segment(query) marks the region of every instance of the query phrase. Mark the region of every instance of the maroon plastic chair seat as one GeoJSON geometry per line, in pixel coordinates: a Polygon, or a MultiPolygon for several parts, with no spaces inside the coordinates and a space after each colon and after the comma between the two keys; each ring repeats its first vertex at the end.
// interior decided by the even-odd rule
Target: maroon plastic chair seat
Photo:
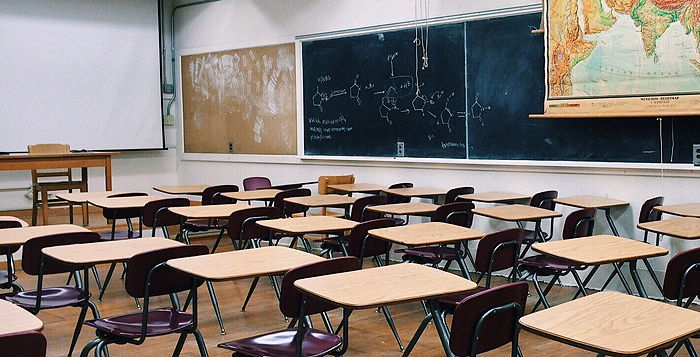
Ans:
{"type": "Polygon", "coordinates": [[[1,335],[0,338],[0,355],[4,356],[21,357],[46,357],[47,342],[45,337],[40,332],[34,331],[28,331],[30,332],[25,332],[1,335]]]}
{"type": "MultiPolygon", "coordinates": [[[[525,269],[534,268],[539,269],[552,270],[565,271],[569,269],[583,270],[587,268],[587,266],[582,264],[577,264],[569,260],[552,256],[540,255],[525,257],[524,259],[520,260],[519,265],[525,269]]],[[[539,276],[545,275],[540,272],[539,276]]]]}
{"type": "MultiPolygon", "coordinates": [[[[41,308],[44,309],[58,308],[62,307],[79,305],[88,299],[88,295],[81,289],[70,286],[54,287],[42,289],[41,298],[41,308]]],[[[34,309],[36,304],[37,290],[29,290],[16,293],[10,296],[5,297],[6,300],[18,306],[28,309],[34,309]]]]}
{"type": "MultiPolygon", "coordinates": [[[[146,337],[158,336],[178,332],[193,325],[193,315],[169,308],[162,309],[152,310],[148,312],[148,322],[146,332],[146,337]]],[[[85,322],[86,325],[93,327],[104,332],[129,338],[137,338],[141,336],[141,332],[143,313],[139,312],[137,313],[126,314],[95,320],[90,320],[85,322]]]]}
{"type": "Polygon", "coordinates": [[[139,232],[130,232],[126,230],[118,230],[114,232],[114,237],[113,239],[111,231],[107,231],[99,232],[100,240],[106,241],[113,240],[122,240],[127,239],[140,238],[139,232]]]}
{"type": "Polygon", "coordinates": [[[426,247],[420,247],[404,249],[399,249],[395,250],[396,253],[405,254],[402,258],[404,260],[410,260],[416,263],[423,264],[436,264],[444,260],[454,260],[459,258],[458,251],[450,247],[428,246],[426,247]]]}
{"type": "MultiPolygon", "coordinates": [[[[276,356],[294,356],[295,352],[295,337],[298,333],[298,329],[287,329],[282,331],[245,338],[235,341],[219,344],[218,347],[233,350],[240,354],[247,356],[259,357],[276,356]]],[[[303,335],[302,349],[305,356],[321,356],[329,353],[341,346],[343,340],[339,336],[313,329],[306,329],[303,335]]]]}
{"type": "Polygon", "coordinates": [[[476,288],[466,293],[454,295],[447,296],[443,297],[438,300],[442,308],[446,309],[447,313],[453,313],[456,306],[465,298],[480,292],[488,290],[488,288],[480,286],[477,286],[476,288]]]}

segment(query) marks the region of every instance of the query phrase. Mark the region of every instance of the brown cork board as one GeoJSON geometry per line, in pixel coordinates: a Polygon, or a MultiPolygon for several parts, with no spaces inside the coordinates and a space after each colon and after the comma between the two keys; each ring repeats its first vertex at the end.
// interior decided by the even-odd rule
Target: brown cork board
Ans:
{"type": "Polygon", "coordinates": [[[183,109],[184,153],[217,153],[285,155],[297,154],[295,46],[290,43],[277,45],[223,51],[185,56],[181,58],[183,109]]]}

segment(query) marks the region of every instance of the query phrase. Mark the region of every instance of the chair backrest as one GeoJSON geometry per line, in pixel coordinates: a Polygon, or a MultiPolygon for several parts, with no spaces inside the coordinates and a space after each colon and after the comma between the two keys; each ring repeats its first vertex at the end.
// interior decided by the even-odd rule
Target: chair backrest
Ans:
{"type": "Polygon", "coordinates": [[[462,300],[455,309],[450,335],[449,348],[457,356],[471,356],[497,348],[517,339],[518,319],[522,316],[528,293],[528,284],[524,281],[500,286],[471,295],[462,300]],[[481,319],[482,321],[481,327],[477,328],[481,319]]]}
{"type": "MultiPolygon", "coordinates": [[[[73,233],[64,233],[41,236],[29,239],[23,246],[22,259],[22,268],[24,272],[30,275],[39,275],[42,255],[41,249],[48,247],[75,244],[91,243],[100,241],[100,235],[95,232],[77,232],[73,233]]],[[[44,262],[43,274],[51,274],[72,272],[81,269],[82,267],[60,262],[45,255],[44,262]]]]}
{"type": "Polygon", "coordinates": [[[265,177],[248,177],[243,180],[243,189],[246,191],[256,190],[259,189],[263,189],[271,187],[271,182],[269,178],[265,177]]]}
{"type": "Polygon", "coordinates": [[[233,242],[250,240],[255,239],[268,239],[268,230],[256,224],[255,221],[265,219],[270,219],[279,218],[279,210],[273,207],[252,207],[250,208],[234,212],[228,217],[227,232],[233,242]]]}
{"type": "Polygon", "coordinates": [[[513,228],[487,234],[479,240],[475,261],[475,267],[476,271],[486,274],[486,287],[490,289],[490,280],[493,272],[511,268],[516,268],[520,250],[520,245],[524,232],[522,228],[513,228]]]}
{"type": "Polygon", "coordinates": [[[328,185],[343,184],[351,184],[355,182],[355,177],[351,174],[350,175],[334,176],[320,176],[318,179],[318,193],[322,195],[334,192],[334,190],[328,188],[328,185]]]}
{"type": "MultiPolygon", "coordinates": [[[[27,146],[28,154],[59,154],[70,153],[70,145],[64,144],[36,144],[27,146]]],[[[72,179],[72,174],[70,169],[52,169],[50,170],[31,170],[32,178],[32,183],[35,184],[39,182],[39,178],[46,177],[66,177],[70,182],[72,179]]]]}
{"type": "MultiPolygon", "coordinates": [[[[300,266],[290,270],[285,274],[282,280],[280,296],[280,309],[284,316],[294,318],[299,317],[301,298],[301,292],[294,287],[294,282],[301,279],[350,271],[359,270],[359,264],[357,258],[353,257],[338,257],[315,263],[300,266]]],[[[335,309],[337,306],[309,296],[306,298],[305,315],[311,315],[335,309]]]]}
{"type": "Polygon", "coordinates": [[[299,188],[284,191],[277,193],[273,201],[273,205],[280,213],[280,217],[289,217],[293,214],[298,213],[303,213],[307,211],[308,207],[296,204],[290,203],[286,203],[284,200],[285,198],[294,197],[311,196],[311,191],[307,188],[299,188]]]}
{"type": "Polygon", "coordinates": [[[537,193],[533,195],[530,201],[530,206],[542,208],[550,210],[554,210],[556,204],[554,201],[558,196],[558,192],[554,190],[546,191],[537,193]]]}
{"type": "MultiPolygon", "coordinates": [[[[105,208],[102,212],[105,219],[111,219],[115,218],[118,219],[137,218],[141,216],[142,208],[113,209],[105,208]]],[[[127,192],[106,196],[109,198],[130,197],[141,196],[147,196],[147,193],[139,192],[127,192]]]]}
{"type": "Polygon", "coordinates": [[[348,238],[348,254],[359,259],[387,254],[391,247],[391,243],[380,239],[374,238],[368,235],[368,230],[395,226],[397,221],[391,218],[380,218],[378,219],[362,222],[355,226],[350,232],[348,238]]]}
{"type": "MultiPolygon", "coordinates": [[[[156,250],[143,253],[133,256],[128,262],[126,270],[125,289],[130,296],[137,298],[142,298],[146,296],[146,289],[147,283],[151,283],[148,292],[148,297],[158,296],[190,290],[195,282],[195,279],[188,275],[161,263],[164,263],[171,259],[208,254],[209,252],[208,248],[203,245],[184,245],[174,247],[156,250]]],[[[197,286],[201,285],[203,281],[197,279],[197,286]]]]}
{"type": "Polygon", "coordinates": [[[432,219],[433,222],[443,222],[470,228],[473,222],[473,215],[472,210],[476,206],[471,202],[462,201],[464,202],[459,202],[447,203],[439,206],[433,214],[432,219]]]}
{"type": "MultiPolygon", "coordinates": [[[[387,204],[403,203],[407,203],[411,201],[410,197],[401,196],[393,194],[388,193],[387,196],[387,204]]],[[[400,188],[411,188],[415,186],[413,184],[408,182],[403,182],[405,183],[399,183],[393,184],[388,187],[389,189],[400,188]]]]}
{"type": "Polygon", "coordinates": [[[571,212],[566,218],[562,232],[562,239],[566,239],[590,236],[592,235],[594,226],[594,219],[596,211],[596,208],[587,208],[571,212]]]}
{"type": "Polygon", "coordinates": [[[472,194],[475,192],[474,188],[470,186],[465,186],[463,187],[459,187],[450,189],[446,194],[444,203],[449,203],[456,202],[458,199],[458,195],[472,194]]]}
{"type": "Polygon", "coordinates": [[[190,201],[186,198],[167,198],[146,203],[143,208],[143,224],[148,227],[159,227],[177,225],[181,223],[181,217],[167,209],[170,207],[177,207],[190,206],[190,201]]]}
{"type": "MultiPolygon", "coordinates": [[[[22,227],[22,225],[20,221],[14,220],[0,220],[0,229],[11,228],[18,228],[22,227]]],[[[18,251],[21,246],[9,246],[2,250],[0,250],[0,254],[4,253],[7,254],[12,254],[18,251]]]]}
{"type": "Polygon", "coordinates": [[[657,221],[661,219],[661,212],[653,209],[655,207],[663,205],[664,201],[663,195],[658,197],[650,198],[643,203],[640,210],[639,219],[639,223],[644,223],[652,221],[657,221]]]}
{"type": "Polygon", "coordinates": [[[700,248],[695,248],[675,254],[669,261],[667,266],[663,283],[663,295],[668,299],[676,299],[680,306],[680,300],[685,298],[694,297],[700,295],[700,248]]]}
{"type": "Polygon", "coordinates": [[[362,197],[358,198],[353,204],[350,214],[350,220],[360,222],[374,219],[381,218],[381,214],[377,212],[368,211],[367,207],[371,206],[387,204],[387,197],[382,195],[369,195],[362,197]]]}
{"type": "Polygon", "coordinates": [[[39,332],[33,331],[0,335],[0,349],[2,356],[23,357],[46,357],[47,343],[46,338],[39,332]]]}
{"type": "Polygon", "coordinates": [[[220,195],[220,193],[229,192],[238,192],[240,188],[236,185],[217,185],[215,186],[210,186],[204,189],[202,193],[202,199],[201,201],[202,205],[225,204],[236,203],[235,199],[230,198],[220,195]]]}

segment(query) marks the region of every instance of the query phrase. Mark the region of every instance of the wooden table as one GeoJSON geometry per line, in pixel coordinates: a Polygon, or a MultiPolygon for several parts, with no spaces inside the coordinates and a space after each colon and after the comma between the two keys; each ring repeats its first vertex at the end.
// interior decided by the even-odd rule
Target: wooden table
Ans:
{"type": "Polygon", "coordinates": [[[135,255],[154,250],[185,245],[173,240],[160,237],[143,238],[126,240],[106,241],[101,242],[58,246],[43,248],[41,252],[63,262],[84,266],[90,266],[99,264],[119,262],[125,262],[135,255]]]}
{"type": "Polygon", "coordinates": [[[228,218],[232,213],[251,208],[249,205],[239,204],[222,204],[220,205],[187,206],[175,207],[169,207],[168,210],[183,217],[183,219],[191,219],[228,218]]]}
{"type": "Polygon", "coordinates": [[[222,196],[234,199],[241,201],[268,201],[273,200],[277,193],[282,192],[282,190],[276,189],[261,189],[257,190],[246,191],[232,192],[227,192],[221,193],[222,196]]]}
{"type": "Polygon", "coordinates": [[[387,186],[363,183],[355,183],[351,184],[338,184],[328,185],[328,188],[339,192],[348,194],[357,193],[373,193],[382,191],[387,189],[387,186]]]}
{"type": "Polygon", "coordinates": [[[381,205],[369,206],[365,209],[369,211],[377,212],[385,214],[398,215],[412,215],[431,216],[439,206],[435,204],[420,202],[411,202],[407,203],[387,204],[381,205]]]}
{"type": "Polygon", "coordinates": [[[657,351],[700,332],[700,313],[661,302],[613,292],[600,292],[595,294],[565,303],[521,317],[519,321],[523,329],[540,336],[597,353],[614,356],[634,356],[643,355],[657,351]]]}
{"type": "Polygon", "coordinates": [[[508,192],[495,191],[491,192],[487,192],[475,193],[471,194],[459,195],[458,198],[471,201],[490,203],[510,203],[518,201],[528,200],[532,196],[521,194],[508,192]]]}
{"type": "MultiPolygon", "coordinates": [[[[422,300],[428,300],[433,320],[445,351],[449,351],[448,331],[444,321],[440,316],[437,299],[444,296],[464,293],[476,288],[476,284],[471,281],[447,272],[418,264],[405,263],[309,278],[296,281],[294,285],[305,294],[317,297],[338,306],[343,308],[343,314],[346,319],[352,310],[374,308],[383,306],[422,300]]],[[[349,320],[344,326],[344,339],[341,353],[347,352],[348,328],[349,320]]]]}
{"type": "Polygon", "coordinates": [[[46,169],[81,168],[81,179],[87,182],[88,178],[88,167],[104,167],[105,185],[105,190],[110,191],[112,188],[112,180],[111,157],[117,153],[112,152],[77,152],[73,153],[47,154],[0,155],[0,171],[8,171],[46,169]]]}
{"type": "Polygon", "coordinates": [[[629,202],[605,197],[585,195],[576,196],[554,199],[554,202],[564,205],[580,208],[593,208],[603,210],[607,221],[614,235],[619,237],[619,233],[610,215],[610,209],[613,207],[628,206],[629,202]]]}
{"type": "Polygon", "coordinates": [[[22,227],[28,227],[29,225],[27,222],[19,218],[12,216],[0,216],[0,221],[13,221],[18,222],[21,226],[22,227]]]}
{"type": "Polygon", "coordinates": [[[561,217],[561,213],[537,207],[519,204],[513,204],[515,205],[498,206],[482,208],[477,208],[472,210],[473,213],[491,218],[507,221],[534,221],[538,222],[542,219],[561,217]]]}
{"type": "Polygon", "coordinates": [[[311,248],[309,243],[306,238],[314,239],[311,237],[303,237],[307,234],[336,234],[340,236],[346,231],[350,230],[356,226],[358,222],[331,216],[308,216],[304,217],[296,217],[257,221],[256,224],[261,226],[270,230],[270,237],[273,232],[279,232],[294,237],[290,246],[295,244],[297,239],[300,239],[306,251],[311,253],[311,248]]]}
{"type": "Polygon", "coordinates": [[[88,203],[100,208],[107,209],[115,209],[142,208],[147,203],[166,198],[163,196],[132,196],[130,197],[97,197],[88,199],[88,203]]]}
{"type": "Polygon", "coordinates": [[[437,197],[446,195],[447,191],[442,189],[441,189],[414,187],[406,188],[383,189],[382,191],[386,193],[400,196],[414,198],[412,197],[427,198],[431,198],[435,204],[439,198],[437,197]]]}
{"type": "Polygon", "coordinates": [[[104,199],[108,197],[108,196],[126,193],[122,191],[93,191],[89,192],[62,193],[55,194],[57,198],[71,202],[80,204],[87,203],[91,200],[95,200],[104,199]]]}
{"type": "Polygon", "coordinates": [[[186,185],[164,186],[155,186],[152,188],[156,191],[168,194],[179,195],[197,195],[201,196],[203,192],[209,185],[199,184],[201,185],[186,185]]]}
{"type": "Polygon", "coordinates": [[[3,319],[3,323],[0,326],[0,335],[25,332],[34,331],[41,331],[43,328],[43,322],[34,315],[28,311],[5,300],[0,300],[0,315],[3,319]]]}
{"type": "Polygon", "coordinates": [[[679,216],[688,217],[693,217],[700,218],[700,203],[686,203],[688,204],[666,205],[654,207],[653,209],[661,212],[679,216]]]}
{"type": "Polygon", "coordinates": [[[636,268],[637,260],[642,259],[667,255],[669,250],[663,248],[626,238],[609,235],[596,235],[596,236],[577,238],[533,244],[532,249],[540,253],[565,259],[576,263],[595,267],[583,283],[577,278],[576,280],[581,292],[586,296],[585,286],[591,279],[600,265],[612,263],[615,270],[622,281],[627,291],[631,293],[629,286],[617,263],[629,262],[629,269],[640,296],[648,297],[636,268]]]}
{"type": "Polygon", "coordinates": [[[690,217],[684,217],[680,218],[655,221],[637,224],[637,227],[641,229],[661,234],[683,239],[700,239],[700,218],[690,217]]]}

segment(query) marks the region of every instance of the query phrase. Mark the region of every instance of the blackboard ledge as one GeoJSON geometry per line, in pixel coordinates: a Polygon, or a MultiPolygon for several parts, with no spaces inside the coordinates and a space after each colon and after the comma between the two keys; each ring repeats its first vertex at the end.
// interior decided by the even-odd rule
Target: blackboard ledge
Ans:
{"type": "Polygon", "coordinates": [[[225,154],[203,153],[187,153],[180,151],[180,159],[184,161],[198,161],[221,162],[231,162],[254,163],[267,163],[290,164],[299,164],[299,157],[296,155],[276,155],[246,154],[225,154]]]}
{"type": "Polygon", "coordinates": [[[700,116],[700,113],[679,112],[677,113],[651,114],[640,116],[640,113],[579,113],[543,114],[529,114],[529,118],[534,119],[584,119],[589,118],[593,119],[598,118],[646,118],[669,117],[677,117],[700,116]]]}

